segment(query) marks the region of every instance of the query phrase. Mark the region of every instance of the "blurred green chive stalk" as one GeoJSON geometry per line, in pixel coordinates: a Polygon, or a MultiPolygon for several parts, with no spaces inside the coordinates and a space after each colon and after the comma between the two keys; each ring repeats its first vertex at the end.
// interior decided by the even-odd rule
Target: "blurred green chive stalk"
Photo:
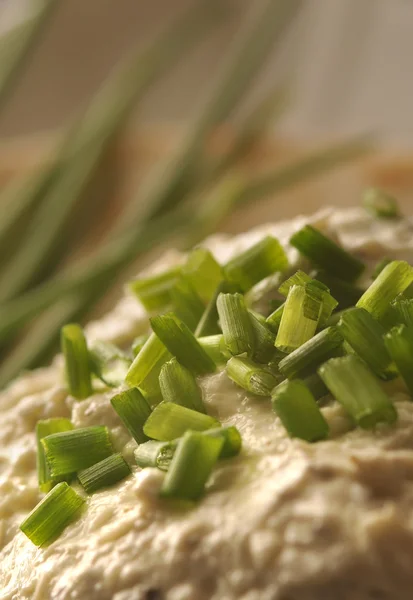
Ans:
{"type": "MultiPolygon", "coordinates": [[[[5,189],[0,200],[6,208],[0,223],[0,249],[7,248],[7,257],[0,271],[0,347],[3,359],[0,369],[1,388],[23,370],[41,364],[56,347],[61,326],[68,322],[80,319],[96,304],[129,264],[144,256],[154,246],[168,242],[187,248],[220,225],[223,218],[237,206],[277,192],[369,151],[370,145],[366,139],[357,139],[317,153],[288,166],[248,180],[233,172],[238,160],[247,153],[265,130],[268,122],[281,114],[286,99],[282,89],[277,89],[254,108],[235,132],[228,154],[212,159],[206,155],[206,142],[216,126],[230,116],[259,72],[270,51],[281,41],[303,4],[302,0],[269,0],[254,6],[252,17],[235,41],[223,67],[175,154],[159,166],[120,216],[105,240],[92,255],[66,267],[59,265],[72,254],[70,230],[74,215],[79,222],[86,218],[91,201],[90,188],[108,148],[149,88],[190,51],[228,12],[227,2],[204,0],[197,2],[148,47],[135,53],[110,76],[87,108],[62,134],[51,161],[46,167],[5,189]]],[[[34,3],[33,15],[0,40],[0,48],[9,48],[6,53],[0,51],[0,108],[56,0],[34,3]]],[[[99,198],[99,210],[104,210],[103,199],[99,198]]]]}

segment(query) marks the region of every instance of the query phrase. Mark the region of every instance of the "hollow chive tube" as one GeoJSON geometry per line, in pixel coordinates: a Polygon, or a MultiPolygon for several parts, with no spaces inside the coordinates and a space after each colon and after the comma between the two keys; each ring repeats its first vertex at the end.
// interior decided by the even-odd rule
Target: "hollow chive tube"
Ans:
{"type": "Polygon", "coordinates": [[[245,305],[244,297],[240,293],[230,294],[225,294],[221,293],[218,297],[217,302],[217,308],[224,339],[229,352],[233,355],[239,355],[245,353],[251,355],[255,346],[255,336],[250,317],[245,305]]]}
{"type": "Polygon", "coordinates": [[[279,271],[285,271],[288,267],[288,260],[284,250],[278,240],[272,236],[267,236],[254,245],[230,260],[226,264],[223,268],[225,277],[230,281],[239,285],[244,293],[260,281],[273,274],[279,271]]]}
{"type": "Polygon", "coordinates": [[[178,361],[196,375],[200,375],[216,371],[216,365],[201,346],[190,330],[177,316],[172,313],[167,313],[150,319],[152,329],[172,355],[176,357],[178,361]]]}
{"type": "Polygon", "coordinates": [[[220,265],[209,250],[201,247],[196,247],[188,255],[187,259],[183,267],[183,273],[192,285],[201,299],[205,302],[209,302],[213,296],[217,287],[223,278],[223,273],[220,265]]]}
{"type": "Polygon", "coordinates": [[[258,316],[249,310],[248,312],[250,319],[255,339],[254,350],[252,354],[252,359],[259,363],[267,363],[271,360],[275,353],[275,347],[274,349],[276,335],[266,324],[264,318],[264,324],[260,321],[258,316]]]}
{"type": "Polygon", "coordinates": [[[162,402],[156,406],[148,418],[144,425],[143,430],[146,436],[153,439],[161,441],[169,441],[181,437],[187,430],[202,431],[219,426],[219,422],[214,418],[171,402],[162,402]]]}
{"type": "Polygon", "coordinates": [[[278,385],[273,391],[272,396],[272,406],[288,433],[290,437],[303,439],[308,442],[314,442],[328,438],[329,429],[328,425],[318,406],[314,397],[303,381],[297,380],[288,381],[288,380],[278,385]]]}
{"type": "Polygon", "coordinates": [[[78,472],[77,477],[82,486],[88,494],[92,494],[103,488],[109,487],[117,483],[127,477],[131,472],[129,465],[127,464],[122,455],[118,453],[110,456],[95,464],[88,468],[78,472]]]}
{"type": "Polygon", "coordinates": [[[214,362],[217,366],[224,364],[228,361],[231,356],[226,346],[223,334],[217,334],[198,338],[198,342],[214,362]]]}
{"type": "Polygon", "coordinates": [[[387,349],[410,393],[413,397],[413,327],[406,327],[406,325],[401,325],[391,329],[384,337],[384,341],[387,349]]]}
{"type": "Polygon", "coordinates": [[[311,338],[315,334],[321,313],[322,307],[322,301],[319,295],[313,294],[313,290],[308,288],[308,283],[306,286],[294,285],[289,290],[277,335],[275,343],[275,346],[281,350],[288,353],[295,350],[311,338]]]}
{"type": "MultiPolygon", "coordinates": [[[[159,338],[153,333],[152,333],[132,363],[126,375],[125,382],[131,387],[141,387],[141,386],[154,368],[165,362],[170,358],[170,354],[165,346],[159,338]]],[[[157,376],[158,378],[159,373],[158,371],[157,376]]]]}
{"type": "Polygon", "coordinates": [[[201,390],[193,374],[183,366],[174,358],[164,364],[159,375],[159,382],[164,402],[172,402],[200,412],[205,413],[205,408],[203,402],[201,390]]]}
{"type": "Polygon", "coordinates": [[[203,493],[207,482],[218,459],[224,442],[222,438],[205,436],[198,432],[194,431],[187,431],[178,444],[178,445],[163,483],[160,493],[162,497],[170,497],[188,500],[197,500],[203,493]]]}
{"type": "Polygon", "coordinates": [[[240,287],[233,283],[223,280],[217,286],[201,318],[195,331],[195,337],[203,337],[222,333],[218,323],[218,313],[216,305],[217,299],[220,293],[233,293],[240,292],[240,287]]]}
{"type": "Polygon", "coordinates": [[[139,299],[141,303],[148,312],[152,312],[165,309],[170,306],[172,301],[170,294],[172,288],[181,274],[182,270],[181,265],[168,270],[162,273],[136,279],[129,282],[128,286],[131,292],[139,299]]]}
{"type": "Polygon", "coordinates": [[[290,238],[290,244],[315,265],[341,279],[349,281],[353,281],[360,276],[365,267],[362,261],[353,256],[318,230],[310,225],[306,225],[290,238]]]}
{"type": "Polygon", "coordinates": [[[84,399],[92,394],[91,372],[89,356],[86,339],[82,329],[78,324],[67,324],[61,330],[61,349],[64,357],[66,378],[68,389],[71,395],[78,399],[84,399]]]}
{"type": "Polygon", "coordinates": [[[76,493],[66,482],[61,482],[56,485],[40,502],[30,513],[20,526],[21,531],[38,547],[42,547],[57,539],[63,531],[78,515],[85,502],[83,498],[76,493]]]}
{"type": "Polygon", "coordinates": [[[354,355],[350,355],[342,357],[330,359],[319,368],[318,373],[331,393],[346,411],[359,426],[366,429],[372,428],[379,422],[393,423],[397,418],[397,412],[390,399],[383,389],[378,380],[360,358],[354,355]]]}
{"type": "Polygon", "coordinates": [[[41,440],[45,437],[52,434],[64,431],[68,431],[73,429],[73,424],[69,419],[63,418],[52,418],[45,420],[39,420],[36,425],[37,453],[37,463],[38,481],[40,490],[45,493],[49,492],[56,484],[63,480],[61,477],[57,478],[52,478],[45,456],[43,447],[41,440]]]}
{"type": "Polygon", "coordinates": [[[91,363],[92,372],[104,383],[110,387],[117,387],[123,383],[132,361],[128,355],[113,344],[99,341],[94,343],[89,352],[91,363]]]}
{"type": "Polygon", "coordinates": [[[278,381],[276,377],[268,370],[263,366],[255,363],[249,359],[244,357],[232,357],[228,362],[226,368],[226,372],[229,378],[235,383],[247,391],[255,395],[269,397],[273,388],[277,385],[278,381]]]}
{"type": "Polygon", "coordinates": [[[375,217],[381,219],[392,219],[400,217],[400,211],[396,199],[392,196],[382,190],[375,188],[367,188],[363,194],[362,201],[364,208],[375,217]]]}
{"type": "Polygon", "coordinates": [[[141,443],[148,439],[143,430],[144,424],[151,413],[151,409],[147,401],[139,389],[135,388],[131,388],[116,395],[111,398],[111,405],[119,416],[125,426],[136,442],[141,443]]]}
{"type": "Polygon", "coordinates": [[[196,328],[204,312],[205,308],[204,303],[190,282],[182,276],[177,280],[170,293],[172,302],[172,307],[175,314],[188,326],[191,331],[195,331],[196,328]]]}

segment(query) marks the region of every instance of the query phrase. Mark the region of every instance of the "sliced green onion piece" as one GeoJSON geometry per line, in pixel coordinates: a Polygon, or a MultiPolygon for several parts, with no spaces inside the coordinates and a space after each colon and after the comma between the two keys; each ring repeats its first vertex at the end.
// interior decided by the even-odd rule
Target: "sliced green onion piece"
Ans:
{"type": "Polygon", "coordinates": [[[255,363],[249,359],[242,357],[232,357],[228,362],[226,368],[226,372],[229,378],[235,383],[252,394],[269,397],[272,389],[278,384],[277,378],[268,370],[261,365],[255,363]]]}
{"type": "Polygon", "coordinates": [[[273,357],[275,353],[274,345],[276,336],[265,323],[265,318],[263,318],[264,324],[261,321],[258,316],[249,310],[250,319],[255,338],[255,347],[252,358],[259,363],[268,363],[273,357]]]}
{"type": "Polygon", "coordinates": [[[394,260],[388,257],[383,257],[375,266],[372,275],[372,280],[375,280],[385,267],[392,262],[394,260]]]}
{"type": "Polygon", "coordinates": [[[375,318],[379,320],[383,319],[389,309],[389,304],[413,282],[413,269],[406,261],[391,261],[382,271],[358,301],[357,306],[366,310],[375,318]]]}
{"type": "Polygon", "coordinates": [[[61,331],[61,347],[65,362],[66,377],[69,391],[71,395],[78,399],[85,399],[93,393],[91,381],[91,372],[89,356],[86,340],[82,328],[76,324],[68,324],[63,327],[61,331]]]}
{"type": "Polygon", "coordinates": [[[152,329],[171,353],[183,365],[195,374],[200,375],[216,371],[216,366],[189,329],[178,317],[171,312],[166,314],[157,316],[150,319],[152,329]]]}
{"type": "Polygon", "coordinates": [[[112,486],[128,476],[131,472],[130,468],[120,453],[110,456],[95,464],[88,468],[78,472],[77,476],[81,484],[87,493],[91,494],[103,488],[112,486]]]}
{"type": "Polygon", "coordinates": [[[322,282],[312,278],[304,272],[299,269],[296,273],[282,283],[278,289],[279,292],[285,296],[287,296],[290,289],[293,285],[300,285],[304,286],[308,285],[316,291],[320,290],[323,303],[319,325],[324,327],[331,314],[338,304],[337,300],[330,294],[330,289],[322,282]]]}
{"type": "Polygon", "coordinates": [[[306,286],[295,285],[290,288],[285,305],[275,343],[276,347],[285,352],[292,352],[306,342],[315,334],[321,313],[322,307],[322,301],[320,296],[313,292],[308,283],[306,286]]]}
{"type": "Polygon", "coordinates": [[[397,418],[397,412],[390,399],[381,386],[378,380],[360,358],[354,355],[349,355],[344,357],[330,359],[319,368],[318,373],[332,394],[359,426],[368,429],[373,427],[380,422],[393,423],[397,418]]]}
{"type": "Polygon", "coordinates": [[[413,328],[402,325],[393,328],[385,335],[384,339],[386,347],[409,391],[412,396],[413,394],[413,328]]]}
{"type": "Polygon", "coordinates": [[[111,387],[116,387],[120,385],[124,382],[127,373],[131,364],[131,360],[128,355],[111,343],[99,341],[94,343],[89,352],[92,365],[92,371],[102,382],[111,387]]]}
{"type": "Polygon", "coordinates": [[[202,431],[219,426],[219,422],[214,418],[171,402],[162,402],[156,406],[146,422],[143,429],[145,434],[150,438],[161,441],[170,441],[183,435],[187,430],[202,431]]]}
{"type": "Polygon", "coordinates": [[[337,356],[337,352],[341,351],[343,341],[343,337],[336,327],[328,327],[317,334],[279,362],[279,369],[288,379],[301,379],[310,375],[324,362],[330,358],[337,356]]]}
{"type": "Polygon", "coordinates": [[[72,430],[73,426],[72,422],[68,419],[64,418],[52,418],[50,419],[38,421],[36,425],[37,453],[37,463],[38,481],[40,490],[45,493],[49,492],[55,484],[62,480],[59,478],[52,478],[49,469],[45,456],[43,446],[40,440],[49,435],[55,433],[72,430]]]}
{"type": "Polygon", "coordinates": [[[368,188],[363,194],[362,202],[365,209],[375,217],[380,218],[396,218],[400,217],[400,211],[396,199],[388,193],[376,188],[368,188]]]}
{"type": "Polygon", "coordinates": [[[133,355],[136,357],[142,349],[144,345],[145,345],[149,338],[149,335],[145,334],[136,337],[133,341],[131,347],[133,355]]]}
{"type": "Polygon", "coordinates": [[[176,358],[173,358],[164,364],[160,372],[159,381],[163,399],[166,402],[174,402],[182,406],[204,413],[206,412],[203,402],[201,390],[193,374],[176,360],[176,358]]]}
{"type": "Polygon", "coordinates": [[[266,322],[269,328],[275,333],[277,333],[280,325],[285,306],[285,302],[284,302],[279,306],[267,317],[266,322]]]}
{"type": "Polygon", "coordinates": [[[135,460],[138,466],[142,468],[155,467],[165,471],[167,471],[169,467],[175,451],[178,442],[174,440],[165,442],[161,441],[150,440],[140,445],[134,452],[135,460]]]}
{"type": "Polygon", "coordinates": [[[355,285],[344,280],[338,278],[324,271],[318,271],[320,270],[314,272],[314,278],[328,287],[333,298],[338,302],[338,306],[341,310],[355,305],[363,293],[363,290],[355,285]]]}
{"type": "Polygon", "coordinates": [[[309,442],[314,442],[328,438],[329,429],[328,425],[318,406],[314,397],[303,381],[296,380],[281,382],[273,391],[272,398],[272,406],[288,433],[290,437],[299,438],[309,442]]]}
{"type": "Polygon", "coordinates": [[[402,295],[396,298],[392,303],[392,306],[396,313],[400,322],[410,327],[413,327],[413,298],[406,298],[402,295]]]}
{"type": "Polygon", "coordinates": [[[192,250],[189,254],[183,269],[184,274],[193,286],[200,297],[205,302],[209,302],[213,296],[216,289],[223,277],[222,268],[216,260],[211,252],[205,248],[199,247],[192,250]]]}
{"type": "Polygon", "coordinates": [[[351,281],[355,280],[363,271],[365,266],[361,261],[353,256],[319,231],[310,225],[306,225],[290,238],[290,244],[295,247],[298,251],[309,259],[315,265],[340,279],[351,281]]]}
{"type": "MultiPolygon", "coordinates": [[[[152,333],[132,363],[126,376],[125,381],[131,387],[140,387],[154,368],[167,361],[170,355],[166,347],[156,335],[152,333]]],[[[158,371],[157,376],[160,375],[158,371]]]]}
{"type": "Polygon", "coordinates": [[[255,339],[254,332],[249,314],[246,308],[244,297],[240,293],[230,294],[225,294],[221,293],[218,297],[217,302],[217,308],[221,326],[226,346],[232,355],[237,355],[245,353],[251,355],[255,346],[255,339]]]}
{"type": "Polygon", "coordinates": [[[112,406],[134,439],[139,443],[145,442],[147,438],[143,431],[144,424],[151,413],[151,409],[147,401],[138,388],[132,388],[116,395],[111,398],[111,402],[112,406]]]}
{"type": "Polygon", "coordinates": [[[220,293],[235,293],[240,291],[240,287],[237,285],[224,280],[220,282],[216,288],[212,297],[201,318],[195,331],[196,337],[203,337],[221,333],[221,330],[218,324],[218,313],[216,305],[217,299],[220,293]]]}
{"type": "Polygon", "coordinates": [[[288,260],[284,250],[278,240],[272,236],[267,236],[245,251],[231,259],[224,267],[224,272],[226,279],[239,285],[244,293],[260,281],[276,272],[286,270],[288,266],[288,260]]]}
{"type": "Polygon", "coordinates": [[[171,305],[171,299],[170,292],[182,272],[182,268],[179,266],[162,273],[145,278],[136,279],[129,282],[129,288],[133,294],[137,296],[141,303],[148,312],[151,312],[164,309],[171,305]]]}
{"type": "Polygon", "coordinates": [[[187,431],[179,443],[163,483],[160,494],[164,497],[171,497],[189,500],[196,500],[201,496],[204,491],[205,486],[218,459],[224,442],[222,438],[205,436],[198,432],[187,431]]]}
{"type": "Polygon", "coordinates": [[[84,504],[84,499],[75,492],[65,481],[57,484],[40,502],[31,512],[20,526],[21,531],[38,547],[42,547],[58,538],[63,531],[77,516],[81,508],[84,504]]]}
{"type": "Polygon", "coordinates": [[[202,347],[214,362],[218,366],[226,363],[231,356],[226,346],[223,334],[219,334],[217,335],[212,335],[198,338],[198,341],[202,347]]]}
{"type": "Polygon", "coordinates": [[[394,372],[391,367],[391,358],[384,343],[383,337],[385,333],[384,327],[377,321],[364,309],[355,307],[345,311],[340,320],[338,326],[339,331],[354,351],[364,360],[377,376],[386,379],[391,376],[394,372]]]}
{"type": "Polygon", "coordinates": [[[195,331],[196,328],[204,312],[205,308],[204,304],[197,292],[190,282],[183,277],[180,277],[172,288],[170,293],[172,302],[172,306],[175,314],[188,326],[191,331],[195,331]]]}
{"type": "Polygon", "coordinates": [[[279,293],[286,297],[287,297],[290,289],[293,285],[298,285],[305,286],[306,283],[311,283],[312,279],[308,274],[301,270],[297,270],[294,274],[282,282],[278,288],[279,293]]]}
{"type": "Polygon", "coordinates": [[[46,436],[41,441],[44,449],[45,455],[50,471],[52,477],[75,473],[92,465],[109,456],[113,453],[112,445],[110,440],[108,428],[104,426],[92,426],[84,428],[61,432],[46,436]]]}
{"type": "Polygon", "coordinates": [[[219,457],[220,459],[234,457],[240,453],[242,445],[242,439],[238,429],[234,426],[229,426],[223,427],[208,429],[202,433],[206,436],[215,437],[223,439],[223,443],[219,457]]]}
{"type": "Polygon", "coordinates": [[[330,393],[328,389],[318,374],[319,373],[314,373],[302,379],[303,382],[310,391],[316,400],[320,400],[330,393]]]}

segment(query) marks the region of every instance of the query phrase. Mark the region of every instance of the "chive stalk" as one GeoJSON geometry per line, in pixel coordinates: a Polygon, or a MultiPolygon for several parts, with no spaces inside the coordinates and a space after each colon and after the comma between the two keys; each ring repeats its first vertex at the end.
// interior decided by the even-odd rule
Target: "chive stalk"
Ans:
{"type": "Polygon", "coordinates": [[[211,252],[205,248],[199,247],[193,249],[188,255],[186,262],[183,267],[183,273],[192,285],[201,299],[205,302],[209,302],[213,296],[216,289],[223,277],[222,268],[216,260],[211,252]]]}
{"type": "Polygon", "coordinates": [[[163,441],[150,440],[140,445],[134,452],[135,460],[138,466],[142,468],[154,467],[167,472],[176,449],[177,444],[176,440],[163,442],[163,441]]]}
{"type": "Polygon", "coordinates": [[[294,285],[289,290],[282,316],[275,343],[276,347],[281,350],[288,353],[295,350],[310,339],[315,334],[319,321],[322,309],[322,301],[321,296],[306,284],[306,286],[294,285]]]}
{"type": "Polygon", "coordinates": [[[188,430],[201,431],[219,426],[219,422],[210,416],[179,405],[171,402],[162,402],[156,406],[148,418],[144,425],[143,430],[147,437],[160,441],[170,441],[180,437],[188,430]]]}
{"type": "Polygon", "coordinates": [[[72,422],[68,419],[64,418],[52,418],[45,420],[39,420],[36,425],[37,453],[37,468],[39,488],[42,492],[47,493],[58,483],[63,480],[60,478],[54,478],[51,476],[49,467],[45,455],[43,446],[41,442],[42,439],[47,436],[55,433],[72,430],[73,426],[72,422]]]}
{"type": "Polygon", "coordinates": [[[112,486],[127,477],[131,472],[130,468],[120,453],[110,456],[95,464],[88,468],[78,472],[77,477],[82,486],[88,494],[92,494],[101,489],[112,486]]]}
{"type": "Polygon", "coordinates": [[[201,390],[196,381],[194,375],[174,358],[164,364],[160,372],[159,381],[163,399],[166,402],[172,402],[200,412],[205,413],[205,408],[203,403],[201,390]]]}
{"type": "MultiPolygon", "coordinates": [[[[315,293],[321,294],[322,303],[323,301],[319,325],[324,327],[331,314],[338,304],[337,300],[333,298],[328,287],[323,283],[311,277],[299,269],[298,271],[282,283],[278,289],[279,292],[286,297],[290,289],[293,285],[300,285],[304,286],[308,285],[310,289],[314,289],[315,293]]],[[[271,316],[270,323],[276,323],[275,315],[271,316]]]]}
{"type": "Polygon", "coordinates": [[[338,303],[338,308],[341,310],[355,305],[363,294],[363,290],[354,284],[334,276],[324,271],[318,270],[313,273],[313,277],[328,287],[332,296],[338,303]]]}
{"type": "Polygon", "coordinates": [[[256,363],[244,357],[232,357],[228,362],[226,368],[226,372],[229,378],[235,383],[247,391],[255,395],[267,397],[271,395],[271,390],[276,386],[278,382],[276,377],[268,370],[263,366],[256,363]]]}
{"type": "Polygon", "coordinates": [[[273,312],[266,318],[266,322],[269,328],[275,333],[277,333],[280,325],[285,306],[285,302],[283,302],[278,306],[277,306],[273,312]]]}
{"type": "Polygon", "coordinates": [[[113,344],[107,342],[97,341],[92,346],[89,352],[91,363],[91,368],[94,374],[104,383],[110,387],[116,387],[120,385],[124,382],[131,363],[129,356],[118,348],[113,344]]]}
{"type": "Polygon", "coordinates": [[[188,326],[191,331],[195,331],[196,328],[204,312],[205,307],[200,297],[190,282],[185,277],[181,277],[176,282],[171,291],[172,308],[175,314],[188,326]]]}
{"type": "Polygon", "coordinates": [[[403,324],[393,328],[384,336],[384,340],[386,347],[411,395],[413,396],[413,328],[403,324]]]}
{"type": "Polygon", "coordinates": [[[135,388],[131,388],[116,395],[111,398],[111,404],[114,409],[133,438],[139,443],[146,441],[147,437],[144,433],[143,428],[145,423],[151,412],[151,408],[139,389],[135,388]]]}
{"type": "Polygon", "coordinates": [[[212,335],[198,338],[198,342],[208,355],[214,362],[217,366],[225,364],[231,356],[226,346],[223,334],[219,334],[217,335],[212,335]]]}
{"type": "Polygon", "coordinates": [[[230,294],[225,294],[221,293],[218,297],[217,302],[217,309],[222,330],[226,346],[232,355],[239,355],[245,353],[251,355],[255,346],[255,336],[250,317],[246,307],[244,297],[240,293],[230,294]]]}
{"type": "Polygon", "coordinates": [[[128,371],[125,378],[126,383],[131,387],[140,387],[148,377],[153,369],[161,363],[161,365],[168,360],[169,355],[168,351],[160,339],[153,333],[152,333],[135,358],[128,371]]]}
{"type": "Polygon", "coordinates": [[[65,362],[65,366],[66,378],[70,394],[78,399],[85,399],[93,393],[91,379],[91,372],[89,354],[85,337],[82,328],[76,324],[68,324],[63,327],[61,331],[61,347],[65,362]]]}
{"type": "Polygon", "coordinates": [[[143,277],[135,279],[129,282],[128,286],[130,290],[139,300],[148,312],[162,310],[170,306],[172,302],[171,295],[171,290],[181,274],[182,268],[179,266],[158,274],[143,278],[143,277]]]}
{"type": "Polygon", "coordinates": [[[408,326],[413,328],[413,298],[406,298],[402,296],[397,297],[392,303],[392,307],[396,312],[396,314],[401,324],[404,324],[408,326]]]}
{"type": "Polygon", "coordinates": [[[221,330],[218,324],[218,320],[219,318],[216,303],[220,293],[235,293],[240,291],[240,287],[225,280],[222,280],[217,286],[201,318],[195,331],[196,337],[202,337],[209,336],[221,333],[221,330]]]}
{"type": "Polygon", "coordinates": [[[267,363],[271,361],[275,353],[275,348],[274,348],[276,336],[266,324],[264,316],[262,322],[259,317],[254,314],[252,310],[248,311],[255,339],[254,351],[252,355],[253,360],[259,363],[267,363]]]}

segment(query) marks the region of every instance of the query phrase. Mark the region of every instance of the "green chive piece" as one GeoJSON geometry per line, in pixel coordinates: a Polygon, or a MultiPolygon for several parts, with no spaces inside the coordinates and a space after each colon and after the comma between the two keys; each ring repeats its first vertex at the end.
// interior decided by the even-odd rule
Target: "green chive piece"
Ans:
{"type": "Polygon", "coordinates": [[[331,359],[319,368],[318,373],[332,394],[359,426],[366,429],[372,428],[379,422],[393,423],[397,418],[397,412],[390,399],[381,386],[378,380],[360,358],[354,355],[349,355],[343,357],[331,359]]]}
{"type": "Polygon", "coordinates": [[[287,297],[290,290],[293,285],[298,285],[305,286],[305,284],[309,283],[313,280],[308,274],[301,270],[297,270],[296,272],[280,284],[278,288],[279,293],[285,297],[287,297]]]}
{"type": "Polygon", "coordinates": [[[200,375],[216,371],[216,365],[201,346],[190,330],[177,316],[172,313],[167,313],[149,319],[154,332],[163,343],[173,356],[175,356],[182,365],[186,367],[195,374],[200,375]]]}
{"type": "Polygon", "coordinates": [[[62,480],[58,478],[52,478],[45,456],[43,446],[40,441],[45,437],[52,434],[64,431],[68,431],[73,429],[73,424],[69,419],[63,418],[52,418],[50,419],[38,421],[36,425],[37,453],[37,467],[39,487],[42,492],[46,493],[50,491],[55,485],[62,480]]]}
{"type": "Polygon", "coordinates": [[[239,285],[244,293],[260,281],[273,274],[279,271],[285,271],[288,267],[288,260],[283,248],[277,239],[271,236],[267,236],[245,251],[231,259],[224,267],[224,273],[226,278],[230,281],[239,285]]]}
{"type": "Polygon", "coordinates": [[[392,307],[395,311],[401,324],[404,324],[408,326],[413,328],[413,298],[406,298],[402,295],[399,295],[392,303],[392,307]]]}
{"type": "Polygon", "coordinates": [[[218,366],[226,363],[231,357],[231,355],[228,351],[224,338],[223,334],[216,335],[212,335],[198,338],[198,342],[214,362],[218,366]]]}
{"type": "Polygon", "coordinates": [[[170,293],[182,272],[182,268],[179,266],[168,270],[162,273],[145,278],[141,278],[133,280],[128,284],[130,291],[136,296],[147,311],[152,312],[165,309],[170,306],[172,302],[170,293]]]}
{"type": "Polygon", "coordinates": [[[109,487],[117,483],[127,477],[131,472],[130,468],[120,453],[110,456],[95,464],[88,468],[78,472],[77,476],[79,481],[87,493],[91,494],[103,488],[109,487]]]}
{"type": "Polygon", "coordinates": [[[169,359],[169,352],[159,338],[153,333],[152,333],[132,363],[125,378],[126,383],[131,387],[140,387],[154,368],[160,363],[162,364],[169,359]]]}
{"type": "Polygon", "coordinates": [[[225,294],[221,293],[218,297],[217,302],[217,308],[221,326],[226,346],[232,355],[237,355],[245,353],[251,355],[255,346],[255,336],[250,317],[246,307],[244,297],[240,293],[230,294],[225,294]]]}
{"type": "Polygon", "coordinates": [[[249,359],[242,357],[232,357],[228,362],[226,368],[226,372],[229,378],[240,387],[255,395],[269,397],[272,389],[276,386],[278,382],[276,377],[268,370],[264,367],[255,363],[249,359]]]}
{"type": "Polygon", "coordinates": [[[183,268],[183,273],[193,286],[200,297],[205,302],[209,302],[213,296],[216,289],[223,277],[222,268],[216,260],[211,252],[205,248],[198,247],[192,250],[189,254],[186,262],[183,268]]]}
{"type": "Polygon", "coordinates": [[[218,324],[219,317],[216,305],[217,299],[220,293],[235,293],[240,291],[239,286],[230,282],[223,280],[217,286],[201,318],[195,331],[196,337],[203,337],[221,333],[221,330],[218,324]]]}
{"type": "Polygon", "coordinates": [[[324,362],[330,358],[337,356],[342,350],[343,337],[336,327],[328,327],[317,334],[288,355],[279,362],[279,369],[288,379],[301,379],[310,375],[324,362]]]}
{"type": "Polygon", "coordinates": [[[385,331],[384,327],[377,321],[365,310],[361,308],[349,308],[342,316],[338,325],[338,329],[346,341],[351,347],[367,364],[377,376],[386,379],[390,377],[393,373],[391,366],[391,358],[386,348],[383,338],[385,331]]]}
{"type": "Polygon", "coordinates": [[[267,317],[266,322],[269,328],[275,333],[277,333],[280,325],[285,306],[285,302],[284,301],[281,305],[277,306],[273,312],[267,317]]]}
{"type": "Polygon", "coordinates": [[[385,267],[392,262],[394,260],[388,257],[385,257],[376,263],[372,275],[372,280],[375,280],[385,267]]]}
{"type": "Polygon", "coordinates": [[[353,306],[357,303],[363,293],[363,290],[352,283],[338,278],[324,271],[316,270],[313,275],[315,280],[319,281],[328,287],[333,298],[338,302],[338,306],[340,310],[353,306]]]}
{"type": "Polygon", "coordinates": [[[236,456],[241,452],[242,444],[242,439],[238,429],[234,426],[229,426],[225,427],[220,427],[207,430],[203,432],[203,435],[211,437],[215,437],[223,439],[223,443],[219,457],[221,459],[230,458],[236,456]]]}
{"type": "Polygon", "coordinates": [[[204,304],[200,297],[190,282],[182,276],[177,281],[170,292],[174,313],[188,326],[191,331],[195,331],[196,328],[204,312],[205,308],[204,304]]]}
{"type": "Polygon", "coordinates": [[[306,225],[290,238],[290,244],[295,247],[298,251],[309,259],[313,264],[340,279],[351,281],[355,280],[363,271],[365,266],[361,261],[353,256],[319,231],[310,225],[306,225]]]}
{"type": "Polygon", "coordinates": [[[201,390],[193,374],[176,360],[176,358],[173,358],[164,364],[160,372],[159,381],[163,399],[166,402],[174,402],[182,406],[204,413],[206,412],[203,402],[201,390]]]}
{"type": "Polygon", "coordinates": [[[21,531],[38,547],[42,547],[58,538],[63,531],[78,515],[81,508],[84,504],[83,498],[76,493],[66,482],[61,482],[56,485],[40,502],[31,512],[20,526],[21,531]]]}
{"type": "Polygon", "coordinates": [[[392,328],[384,337],[384,341],[387,349],[397,368],[411,395],[413,395],[413,328],[402,325],[392,328]]]}
{"type": "Polygon", "coordinates": [[[275,343],[276,347],[283,351],[288,353],[295,350],[311,338],[315,334],[321,313],[322,307],[322,303],[321,296],[314,292],[307,283],[306,286],[294,285],[290,288],[285,305],[275,343]]]}
{"type": "Polygon", "coordinates": [[[134,452],[135,460],[138,466],[142,468],[155,467],[163,471],[167,471],[174,455],[177,444],[176,440],[163,442],[163,441],[150,440],[140,445],[134,452]]]}
{"type": "Polygon", "coordinates": [[[218,459],[224,442],[222,438],[203,436],[200,432],[187,431],[178,445],[168,471],[165,477],[161,490],[161,496],[179,498],[189,500],[197,500],[203,493],[207,482],[218,459]]]}
{"type": "Polygon", "coordinates": [[[131,347],[132,352],[134,357],[136,357],[142,349],[144,345],[145,345],[149,338],[148,334],[144,334],[137,336],[133,341],[131,347]]]}
{"type": "Polygon", "coordinates": [[[108,428],[104,426],[92,426],[83,428],[51,434],[41,439],[51,476],[54,477],[75,473],[92,465],[112,454],[113,450],[109,434],[108,428]]]}
{"type": "Polygon", "coordinates": [[[330,289],[323,283],[311,277],[301,270],[299,270],[280,285],[278,290],[282,295],[287,296],[290,289],[293,285],[300,285],[304,286],[308,285],[314,289],[316,293],[320,294],[323,302],[319,325],[324,327],[331,314],[338,304],[337,300],[330,294],[330,289]]]}
{"type": "Polygon", "coordinates": [[[400,217],[400,211],[396,199],[392,196],[382,190],[375,188],[368,188],[363,194],[362,200],[364,208],[375,217],[380,218],[389,219],[400,217]]]}
{"type": "Polygon", "coordinates": [[[413,269],[406,261],[391,261],[381,272],[362,296],[357,303],[357,307],[363,308],[369,312],[375,319],[380,320],[384,318],[391,302],[413,282],[413,269]]]}
{"type": "Polygon", "coordinates": [[[144,425],[143,429],[146,436],[161,441],[170,441],[182,436],[187,430],[202,431],[219,426],[219,422],[214,418],[210,416],[179,405],[171,402],[162,402],[156,406],[144,425]]]}
{"type": "Polygon", "coordinates": [[[110,387],[116,387],[122,384],[125,380],[125,378],[131,364],[131,360],[128,355],[113,344],[106,342],[96,341],[90,349],[89,353],[92,366],[92,372],[104,383],[110,387]]]}
{"type": "Polygon", "coordinates": [[[144,424],[151,413],[151,409],[147,401],[138,388],[132,388],[118,394],[111,398],[111,402],[112,406],[134,439],[139,443],[145,442],[148,438],[144,433],[143,428],[144,424]]]}
{"type": "Polygon", "coordinates": [[[298,380],[281,382],[274,390],[272,396],[272,406],[288,433],[290,437],[303,439],[308,442],[315,442],[327,438],[329,433],[329,427],[317,404],[316,400],[310,391],[302,381],[298,380]]]}
{"type": "Polygon", "coordinates": [[[69,391],[71,395],[78,399],[85,399],[93,393],[91,381],[91,373],[89,355],[87,344],[82,328],[76,324],[67,324],[61,330],[61,347],[65,362],[66,377],[69,391]]]}
{"type": "Polygon", "coordinates": [[[318,374],[319,373],[314,373],[301,379],[303,382],[310,391],[316,400],[320,400],[330,393],[328,389],[318,374]]]}
{"type": "Polygon", "coordinates": [[[265,317],[263,317],[264,323],[261,320],[252,310],[248,311],[255,339],[255,348],[251,358],[259,363],[267,363],[271,361],[275,353],[275,348],[274,348],[276,336],[266,324],[265,317]]]}

